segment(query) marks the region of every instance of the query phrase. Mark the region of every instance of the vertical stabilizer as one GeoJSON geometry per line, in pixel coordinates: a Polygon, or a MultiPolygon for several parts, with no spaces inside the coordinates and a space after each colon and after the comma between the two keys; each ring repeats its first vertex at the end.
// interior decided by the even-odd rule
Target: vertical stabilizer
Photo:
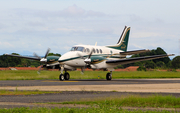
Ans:
{"type": "Polygon", "coordinates": [[[125,27],[118,42],[116,45],[108,46],[107,47],[120,50],[125,51],[127,51],[128,42],[130,31],[130,27],[125,26],[125,27]]]}

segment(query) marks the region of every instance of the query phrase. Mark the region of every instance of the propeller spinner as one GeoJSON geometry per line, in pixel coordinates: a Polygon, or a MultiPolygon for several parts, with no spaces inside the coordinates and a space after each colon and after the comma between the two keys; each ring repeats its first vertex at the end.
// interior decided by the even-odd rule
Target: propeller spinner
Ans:
{"type": "Polygon", "coordinates": [[[93,47],[90,53],[86,59],[84,61],[85,63],[90,65],[91,61],[91,57],[94,50],[94,49],[93,47]]]}
{"type": "Polygon", "coordinates": [[[90,68],[91,66],[89,65],[93,65],[91,63],[91,58],[93,51],[94,53],[94,49],[93,47],[89,54],[87,58],[83,58],[85,57],[83,56],[82,55],[78,53],[78,54],[80,57],[80,58],[84,59],[84,61],[86,64],[87,65],[83,68],[81,68],[82,75],[84,72],[85,67],[86,68],[90,68]]]}
{"type": "MultiPolygon", "coordinates": [[[[41,63],[44,64],[48,63],[47,62],[47,57],[50,51],[50,48],[48,48],[46,53],[44,57],[43,58],[39,57],[35,52],[34,55],[35,57],[39,58],[41,63]]],[[[41,70],[41,69],[43,66],[42,64],[41,66],[38,71],[39,74],[41,70]]]]}

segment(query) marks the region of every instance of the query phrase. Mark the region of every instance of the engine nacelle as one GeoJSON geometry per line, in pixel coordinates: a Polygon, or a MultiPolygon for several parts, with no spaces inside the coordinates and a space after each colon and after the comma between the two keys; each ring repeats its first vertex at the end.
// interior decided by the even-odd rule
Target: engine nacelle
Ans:
{"type": "Polygon", "coordinates": [[[89,59],[91,59],[91,64],[94,64],[99,63],[105,60],[106,60],[106,58],[101,56],[93,56],[89,59]]]}

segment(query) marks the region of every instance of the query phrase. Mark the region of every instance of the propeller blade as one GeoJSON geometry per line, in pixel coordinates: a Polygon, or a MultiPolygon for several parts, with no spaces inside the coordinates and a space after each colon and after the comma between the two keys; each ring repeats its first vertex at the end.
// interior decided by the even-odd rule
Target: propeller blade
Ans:
{"type": "Polygon", "coordinates": [[[41,70],[41,68],[44,66],[42,65],[41,65],[37,73],[40,74],[41,70]]]}
{"type": "Polygon", "coordinates": [[[93,47],[88,57],[89,60],[91,56],[94,50],[94,49],[93,47]]]}
{"type": "Polygon", "coordinates": [[[33,53],[34,56],[40,59],[42,58],[40,57],[35,53],[33,53]]]}
{"type": "Polygon", "coordinates": [[[83,76],[85,68],[85,67],[81,67],[81,73],[83,76]]]}
{"type": "Polygon", "coordinates": [[[50,51],[50,49],[49,47],[46,53],[44,58],[46,58],[50,51]]]}
{"type": "Polygon", "coordinates": [[[84,59],[84,62],[88,65],[92,64],[91,63],[91,59],[90,59],[92,55],[92,53],[93,53],[95,49],[93,47],[90,53],[86,59],[84,59]]]}

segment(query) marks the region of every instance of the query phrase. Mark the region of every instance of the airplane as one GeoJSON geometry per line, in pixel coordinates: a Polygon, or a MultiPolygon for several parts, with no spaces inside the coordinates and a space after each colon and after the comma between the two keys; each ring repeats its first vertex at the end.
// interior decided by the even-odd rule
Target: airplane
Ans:
{"type": "Polygon", "coordinates": [[[41,68],[54,69],[60,69],[58,60],[59,58],[59,56],[48,56],[49,52],[50,52],[50,48],[49,47],[44,57],[42,58],[35,53],[34,54],[35,57],[30,57],[17,55],[9,54],[4,54],[7,56],[16,57],[28,59],[33,60],[39,61],[44,65],[40,65],[42,66],[40,67],[38,72],[42,71],[41,70],[41,68]]]}
{"type": "Polygon", "coordinates": [[[60,67],[61,72],[59,76],[59,80],[62,81],[71,79],[70,78],[70,74],[66,71],[71,70],[76,70],[76,68],[81,68],[81,71],[84,72],[84,69],[86,68],[95,69],[99,69],[107,70],[111,71],[106,74],[106,78],[107,80],[111,80],[112,78],[112,71],[114,71],[114,68],[118,66],[119,65],[137,62],[142,61],[156,59],[171,56],[175,55],[173,54],[166,54],[149,56],[132,58],[126,58],[127,55],[137,54],[150,51],[149,49],[140,50],[128,51],[127,50],[128,43],[130,31],[130,27],[125,26],[124,30],[123,31],[117,44],[113,45],[105,46],[100,46],[94,45],[96,46],[86,45],[76,45],[72,47],[70,51],[61,56],[58,60],[60,67]]]}

